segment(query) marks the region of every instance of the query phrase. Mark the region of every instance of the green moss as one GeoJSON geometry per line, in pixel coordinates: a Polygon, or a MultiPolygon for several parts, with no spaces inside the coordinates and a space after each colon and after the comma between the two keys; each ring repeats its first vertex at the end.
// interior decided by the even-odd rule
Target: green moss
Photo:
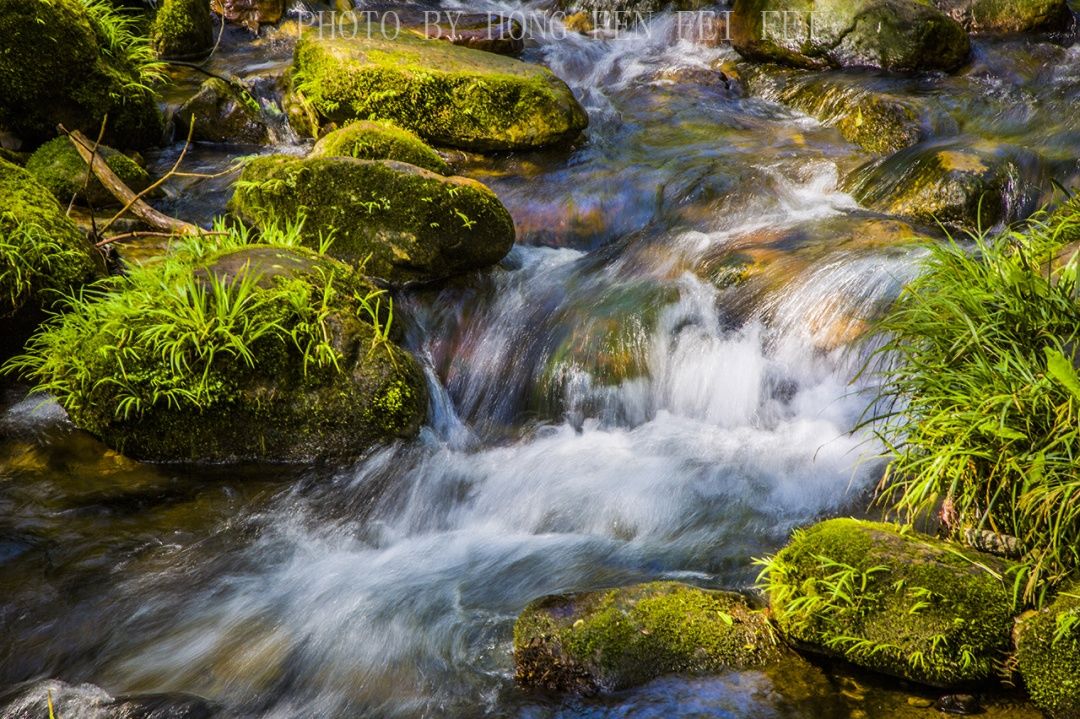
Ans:
{"type": "Polygon", "coordinates": [[[204,0],[163,0],[154,19],[151,30],[154,46],[160,57],[174,58],[197,57],[206,53],[214,45],[214,31],[210,11],[210,4],[204,0]]]}
{"type": "Polygon", "coordinates": [[[337,157],[297,158],[285,156],[269,156],[253,159],[245,167],[229,205],[231,211],[250,224],[261,227],[301,214],[305,216],[304,235],[307,245],[317,247],[321,239],[332,234],[334,239],[330,252],[339,259],[363,267],[368,274],[392,283],[426,282],[489,266],[499,261],[510,249],[515,238],[512,218],[494,194],[479,182],[459,177],[443,177],[414,166],[392,161],[373,161],[337,157]]]}
{"type": "Polygon", "coordinates": [[[751,610],[739,595],[700,589],[673,582],[660,582],[613,590],[544,598],[529,605],[518,618],[514,630],[514,650],[517,680],[525,685],[559,691],[589,692],[627,688],[667,673],[713,673],[728,669],[744,669],[763,665],[778,660],[782,653],[764,613],[751,610]]]}
{"type": "Polygon", "coordinates": [[[1017,665],[1034,703],[1053,719],[1072,719],[1080,715],[1080,584],[1061,593],[1053,604],[1041,611],[1021,618],[1017,630],[1017,665]]]}
{"type": "Polygon", "coordinates": [[[322,122],[343,123],[358,119],[387,119],[435,143],[483,151],[537,147],[572,139],[587,125],[588,118],[566,85],[547,69],[508,58],[404,33],[395,40],[376,38],[321,38],[311,30],[302,36],[296,48],[292,74],[292,87],[322,122]]]}
{"type": "Polygon", "coordinates": [[[776,621],[784,636],[809,648],[838,656],[869,669],[941,687],[990,678],[1000,654],[1008,648],[1013,615],[1012,574],[1017,568],[1012,563],[890,525],[837,518],[796,533],[789,545],[767,563],[763,575],[776,621]]]}
{"type": "Polygon", "coordinates": [[[960,23],[970,32],[981,34],[1013,33],[1064,29],[1068,25],[1071,15],[1067,0],[935,0],[935,4],[960,23]]]}
{"type": "Polygon", "coordinates": [[[49,304],[63,293],[90,280],[103,269],[100,258],[80,231],[66,216],[55,198],[24,169],[0,159],[0,197],[5,198],[0,213],[0,317],[11,316],[27,305],[49,304]]]}
{"type": "Polygon", "coordinates": [[[317,142],[311,155],[317,157],[349,157],[371,160],[391,159],[411,164],[442,175],[452,175],[451,168],[441,156],[412,132],[385,121],[357,121],[328,134],[317,142]]]}
{"type": "MultiPolygon", "coordinates": [[[[115,204],[116,200],[92,174],[87,183],[88,167],[70,140],[66,136],[53,139],[37,149],[26,164],[26,169],[60,201],[66,204],[74,197],[80,202],[97,207],[115,204]]],[[[100,146],[97,151],[112,171],[133,191],[140,192],[151,183],[147,172],[129,157],[109,147],[100,146]]]]}
{"type": "Polygon", "coordinates": [[[377,290],[348,266],[302,248],[246,244],[199,237],[160,262],[137,267],[94,286],[29,342],[27,353],[7,365],[58,399],[76,425],[99,436],[106,444],[135,458],[157,461],[220,461],[249,460],[295,462],[352,457],[381,442],[415,435],[426,414],[427,398],[423,376],[413,357],[387,339],[386,319],[379,319],[363,305],[377,290]]]}
{"type": "Polygon", "coordinates": [[[0,35],[6,39],[0,58],[0,123],[27,141],[40,142],[55,136],[58,123],[96,138],[105,115],[109,118],[105,142],[122,147],[141,147],[159,142],[164,125],[153,95],[147,88],[138,68],[134,67],[114,49],[103,47],[99,35],[100,26],[93,20],[79,0],[53,0],[49,1],[0,0],[0,35]]]}

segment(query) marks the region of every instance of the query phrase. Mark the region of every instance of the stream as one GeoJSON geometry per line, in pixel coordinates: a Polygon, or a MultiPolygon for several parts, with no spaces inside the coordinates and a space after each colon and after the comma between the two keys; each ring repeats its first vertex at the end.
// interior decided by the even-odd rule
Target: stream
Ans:
{"type": "MultiPolygon", "coordinates": [[[[896,220],[868,211],[842,189],[842,179],[869,158],[832,128],[770,100],[744,96],[714,70],[739,58],[732,49],[677,40],[674,15],[662,13],[634,32],[603,41],[567,32],[533,36],[523,58],[545,64],[568,83],[591,117],[587,135],[571,149],[460,159],[459,172],[488,183],[511,212],[518,227],[518,243],[499,267],[395,298],[409,347],[425,365],[434,403],[418,440],[380,449],[352,466],[187,466],[136,464],[71,427],[60,407],[6,384],[0,406],[0,689],[43,677],[96,685],[112,694],[179,693],[203,696],[231,715],[250,717],[498,717],[526,719],[704,717],[783,719],[937,716],[913,700],[932,693],[821,663],[799,674],[751,672],[704,678],[668,678],[605,698],[571,700],[528,693],[514,686],[510,636],[516,614],[537,596],[665,579],[751,592],[757,571],[752,561],[781,547],[792,529],[828,515],[865,515],[882,468],[872,431],[857,428],[873,395],[872,377],[856,376],[874,346],[866,326],[913,275],[922,251],[897,239],[896,220]]],[[[949,140],[1018,145],[1037,156],[1039,183],[1009,187],[1011,203],[1030,207],[1049,199],[1053,180],[1067,186],[1080,176],[1080,44],[1072,38],[977,40],[972,63],[958,75],[908,79],[852,74],[851,83],[929,100],[953,119],[949,140]]],[[[210,67],[259,80],[267,96],[291,57],[287,25],[253,43],[233,32],[210,67]]],[[[203,223],[224,210],[229,179],[174,181],[161,209],[203,223]]],[[[194,146],[185,168],[211,172],[252,151],[303,152],[303,144],[283,130],[278,148],[194,146]]],[[[1019,719],[1039,714],[1004,696],[989,715],[1019,719]]],[[[168,102],[180,102],[202,79],[183,73],[168,102]]],[[[170,167],[180,143],[150,157],[152,173],[170,167]]],[[[469,3],[468,10],[533,12],[528,7],[469,3]]]]}

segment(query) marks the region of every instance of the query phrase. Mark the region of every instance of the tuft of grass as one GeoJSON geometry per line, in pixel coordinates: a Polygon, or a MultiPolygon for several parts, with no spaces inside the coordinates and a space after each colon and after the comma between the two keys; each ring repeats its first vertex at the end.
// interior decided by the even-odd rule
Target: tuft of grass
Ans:
{"type": "Polygon", "coordinates": [[[134,78],[123,87],[125,91],[152,93],[154,88],[167,80],[166,64],[159,61],[144,27],[144,21],[137,15],[116,7],[108,0],[80,0],[88,15],[103,53],[115,63],[133,72],[134,78]]]}
{"type": "Polygon", "coordinates": [[[0,217],[0,294],[3,298],[2,306],[16,312],[37,290],[50,285],[49,278],[71,272],[64,267],[84,265],[86,261],[85,253],[58,240],[42,226],[33,222],[19,222],[12,213],[2,213],[0,217]]]}
{"type": "Polygon", "coordinates": [[[1025,571],[1016,578],[1016,592],[1028,601],[1042,601],[1046,590],[1080,568],[1080,383],[1076,369],[1080,356],[1080,305],[1077,301],[1079,268],[1073,243],[1080,234],[1080,205],[1073,203],[1053,216],[1040,213],[1026,227],[992,236],[979,233],[963,244],[950,238],[945,244],[931,245],[921,276],[909,284],[879,328],[887,340],[876,357],[883,381],[872,421],[892,460],[879,487],[879,499],[889,508],[911,519],[939,512],[944,525],[958,536],[967,528],[983,529],[1019,538],[1025,571]]]}

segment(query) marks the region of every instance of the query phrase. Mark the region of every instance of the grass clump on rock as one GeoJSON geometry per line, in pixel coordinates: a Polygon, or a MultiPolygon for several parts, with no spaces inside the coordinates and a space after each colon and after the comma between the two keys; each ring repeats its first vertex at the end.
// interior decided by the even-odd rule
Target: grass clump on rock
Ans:
{"type": "Polygon", "coordinates": [[[1014,607],[1011,582],[1016,567],[1006,560],[949,544],[893,525],[838,518],[795,533],[787,547],[764,563],[762,577],[776,622],[784,636],[802,646],[842,658],[869,669],[922,683],[945,686],[990,678],[1001,655],[1009,646],[1014,607]]]}
{"type": "Polygon", "coordinates": [[[752,610],[738,594],[706,590],[674,582],[659,582],[618,589],[549,597],[532,602],[520,615],[514,627],[514,651],[517,680],[524,685],[558,691],[590,693],[628,688],[668,673],[713,673],[729,669],[745,669],[765,665],[781,658],[782,652],[764,612],[752,610]]]}
{"type": "Polygon", "coordinates": [[[1080,451],[1080,380],[1076,368],[1080,322],[1075,241],[1080,240],[1080,203],[1073,201],[1053,216],[1040,215],[1025,230],[978,237],[970,247],[955,244],[931,245],[922,275],[910,283],[881,327],[888,341],[882,350],[886,363],[879,407],[880,432],[891,452],[891,463],[881,485],[882,500],[909,517],[937,513],[957,536],[972,528],[1017,538],[1026,573],[1019,586],[1028,599],[1038,600],[1044,590],[1080,568],[1080,479],[1075,468],[1080,451]]]}
{"type": "Polygon", "coordinates": [[[298,228],[264,230],[261,244],[253,244],[246,230],[221,228],[224,237],[199,237],[159,262],[130,268],[127,274],[99,282],[71,299],[66,312],[49,323],[28,343],[26,352],[6,365],[58,399],[75,424],[135,458],[162,461],[224,461],[244,459],[295,461],[353,456],[380,442],[415,434],[426,414],[426,389],[416,361],[391,341],[389,300],[352,268],[297,245],[298,228]]]}

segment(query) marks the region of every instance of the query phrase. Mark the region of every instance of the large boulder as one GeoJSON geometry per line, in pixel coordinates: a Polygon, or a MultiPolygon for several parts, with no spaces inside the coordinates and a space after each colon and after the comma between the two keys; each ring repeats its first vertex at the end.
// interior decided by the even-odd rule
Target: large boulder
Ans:
{"type": "Polygon", "coordinates": [[[547,69],[499,55],[427,39],[405,32],[393,40],[375,33],[369,39],[362,30],[354,37],[308,30],[299,40],[295,53],[291,82],[293,94],[289,104],[306,104],[320,124],[346,122],[358,119],[388,119],[432,142],[479,151],[535,148],[573,139],[587,126],[588,117],[567,86],[547,69]]]}
{"type": "Polygon", "coordinates": [[[1065,28],[1068,24],[1072,14],[1067,0],[934,0],[934,4],[945,13],[962,24],[968,31],[977,34],[994,34],[1057,30],[1065,28]]]}
{"type": "Polygon", "coordinates": [[[946,140],[912,147],[880,160],[873,161],[853,172],[844,182],[845,188],[862,204],[870,209],[932,225],[938,222],[955,230],[972,231],[1022,219],[1036,209],[1042,177],[1041,163],[1034,153],[1015,146],[946,140]]]}
{"type": "Polygon", "coordinates": [[[1001,654],[1009,648],[1013,618],[1012,576],[1018,567],[1007,560],[950,544],[897,526],[849,519],[835,519],[795,533],[789,545],[768,562],[764,575],[773,616],[785,637],[806,648],[843,658],[868,669],[926,684],[948,686],[991,678],[1001,654]]]}
{"type": "Polygon", "coordinates": [[[105,142],[118,147],[143,147],[159,142],[163,131],[162,118],[153,95],[141,86],[137,71],[105,52],[105,30],[90,16],[78,0],[27,1],[23,0],[0,0],[0,35],[5,39],[0,61],[0,124],[32,144],[55,136],[58,123],[97,138],[103,118],[108,115],[105,142]]]}
{"type": "Polygon", "coordinates": [[[661,675],[673,673],[702,674],[764,666],[777,661],[784,655],[765,613],[751,609],[739,594],[705,590],[674,582],[659,582],[618,589],[541,598],[527,606],[514,626],[514,653],[517,681],[526,686],[551,690],[586,694],[632,687],[661,675]]]}
{"type": "Polygon", "coordinates": [[[4,198],[0,211],[0,318],[10,318],[25,309],[40,308],[100,274],[104,268],[100,257],[83,234],[65,214],[57,199],[27,171],[0,159],[0,197],[4,198]]]}
{"type": "MultiPolygon", "coordinates": [[[[186,248],[158,262],[130,269],[99,292],[90,294],[32,338],[19,366],[28,379],[51,391],[76,425],[98,436],[107,445],[140,460],[214,462],[237,461],[303,462],[353,457],[384,441],[415,436],[426,416],[427,398],[424,378],[414,358],[391,341],[386,297],[376,297],[374,288],[349,266],[301,248],[252,245],[216,252],[200,260],[186,248]]],[[[200,238],[198,254],[211,239],[200,238]]]]}
{"type": "Polygon", "coordinates": [[[1075,585],[1061,592],[1051,605],[1040,611],[1023,616],[1018,623],[1016,631],[1017,666],[1034,703],[1053,719],[1070,719],[1080,716],[1080,585],[1075,585]]]}
{"type": "Polygon", "coordinates": [[[303,229],[304,241],[314,247],[331,234],[334,240],[329,252],[336,258],[364,268],[365,273],[389,283],[402,284],[433,281],[489,266],[501,260],[513,245],[515,234],[512,218],[492,191],[477,181],[461,177],[445,177],[403,162],[335,157],[298,158],[280,155],[257,158],[246,164],[228,208],[245,222],[260,227],[281,223],[301,213],[306,219],[303,229]]]}
{"type": "MultiPolygon", "coordinates": [[[[26,169],[60,201],[66,205],[74,198],[77,202],[94,207],[99,207],[117,204],[117,200],[92,173],[88,175],[88,166],[68,137],[64,136],[49,141],[36,150],[26,164],[26,169]]],[[[149,186],[150,178],[145,169],[121,152],[106,146],[99,146],[96,151],[110,169],[133,191],[140,192],[149,186]]]]}
{"type": "Polygon", "coordinates": [[[180,134],[185,136],[193,121],[192,139],[196,141],[263,145],[271,142],[272,135],[258,102],[251,95],[219,78],[210,78],[203,83],[196,94],[186,101],[177,114],[180,134]]]}
{"type": "Polygon", "coordinates": [[[206,55],[214,43],[214,32],[209,3],[205,0],[163,0],[158,8],[151,30],[154,47],[160,57],[173,59],[198,58],[206,55]]]}
{"type": "Polygon", "coordinates": [[[329,133],[317,142],[311,153],[311,157],[350,157],[369,160],[394,160],[407,163],[443,175],[452,175],[450,166],[437,152],[412,132],[385,121],[365,121],[361,120],[329,133]]]}
{"type": "Polygon", "coordinates": [[[867,67],[902,72],[933,70],[953,71],[964,64],[970,52],[970,41],[964,27],[923,0],[735,0],[731,20],[731,39],[736,50],[749,60],[769,61],[805,68],[867,67]]]}

